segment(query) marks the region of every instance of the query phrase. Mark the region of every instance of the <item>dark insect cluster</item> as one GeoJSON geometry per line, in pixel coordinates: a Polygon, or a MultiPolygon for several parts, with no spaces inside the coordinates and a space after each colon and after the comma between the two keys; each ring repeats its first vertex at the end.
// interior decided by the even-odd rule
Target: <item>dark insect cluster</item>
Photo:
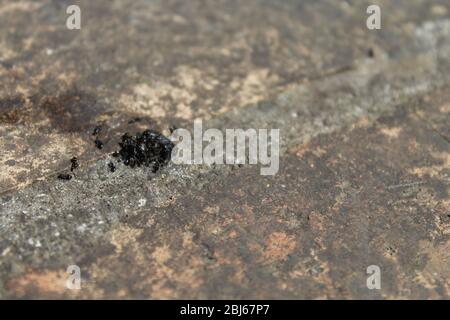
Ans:
{"type": "Polygon", "coordinates": [[[79,165],[77,157],[73,157],[70,161],[71,161],[71,167],[70,171],[72,172],[79,167],[79,165]]]}
{"type": "MultiPolygon", "coordinates": [[[[78,157],[72,157],[70,161],[71,162],[71,166],[70,171],[72,172],[79,167],[78,157]]],[[[66,180],[68,181],[72,179],[72,175],[67,173],[61,173],[59,174],[58,175],[58,179],[62,180],[66,180]]]]}
{"type": "Polygon", "coordinates": [[[70,180],[72,179],[72,175],[63,173],[62,173],[58,175],[58,179],[65,180],[70,180]]]}
{"type": "Polygon", "coordinates": [[[96,139],[94,142],[96,146],[98,149],[102,149],[104,144],[103,143],[102,141],[97,138],[96,139]]]}
{"type": "Polygon", "coordinates": [[[151,167],[153,172],[156,172],[170,161],[171,157],[171,153],[174,145],[169,139],[157,132],[152,130],[147,130],[132,137],[127,133],[122,136],[122,142],[119,143],[120,147],[120,150],[112,155],[120,158],[124,164],[133,167],[141,165],[151,167]]]}
{"type": "Polygon", "coordinates": [[[115,172],[116,170],[116,168],[113,162],[109,162],[108,165],[108,167],[111,172],[115,172]]]}
{"type": "Polygon", "coordinates": [[[104,144],[103,143],[98,137],[100,134],[102,130],[102,126],[100,125],[99,125],[94,128],[92,135],[95,136],[95,140],[94,142],[96,146],[98,149],[102,149],[104,144]]]}
{"type": "Polygon", "coordinates": [[[102,130],[102,126],[100,125],[99,125],[95,127],[92,134],[94,136],[98,136],[102,130]]]}

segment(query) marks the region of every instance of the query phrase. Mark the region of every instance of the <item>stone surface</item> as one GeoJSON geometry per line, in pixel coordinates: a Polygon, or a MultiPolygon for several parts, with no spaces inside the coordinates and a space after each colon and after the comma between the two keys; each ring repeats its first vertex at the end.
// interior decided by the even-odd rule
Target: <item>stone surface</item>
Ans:
{"type": "Polygon", "coordinates": [[[0,1],[0,256],[0,297],[5,298],[359,298],[450,298],[450,205],[449,201],[450,157],[450,7],[447,1],[427,0],[375,1],[382,7],[382,30],[370,31],[365,27],[366,7],[374,1],[270,1],[266,0],[216,1],[0,1]],[[171,164],[156,175],[148,168],[132,169],[119,164],[113,174],[107,166],[123,132],[135,133],[148,128],[166,132],[173,126],[190,129],[195,118],[203,119],[205,128],[280,128],[282,151],[278,175],[262,177],[257,166],[186,166],[171,164]],[[82,28],[78,31],[65,29],[66,6],[78,2],[82,11],[82,28]],[[76,292],[65,288],[67,266],[74,264],[81,268],[82,289],[76,292]],[[366,289],[366,268],[374,263],[382,269],[382,290],[366,289]],[[69,182],[56,179],[59,173],[69,171],[71,158],[77,155],[80,165],[69,182]],[[102,151],[95,148],[92,130],[100,123],[104,128],[99,136],[106,145],[102,151]]]}

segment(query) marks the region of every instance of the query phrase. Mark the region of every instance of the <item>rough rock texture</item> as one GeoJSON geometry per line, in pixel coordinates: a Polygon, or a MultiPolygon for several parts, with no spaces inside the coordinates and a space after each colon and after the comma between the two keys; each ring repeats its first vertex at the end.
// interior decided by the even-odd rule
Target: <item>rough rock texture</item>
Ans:
{"type": "Polygon", "coordinates": [[[1,0],[0,5],[0,203],[0,298],[331,298],[450,298],[450,4],[445,0],[347,1],[322,0],[286,1],[253,0],[177,1],[170,0],[22,1],[1,0]],[[188,166],[170,164],[155,175],[149,167],[131,168],[118,164],[114,173],[108,168],[123,133],[137,133],[149,128],[167,133],[171,127],[191,128],[195,118],[203,118],[205,128],[281,128],[282,150],[278,175],[261,177],[258,166],[188,166]],[[382,7],[382,30],[370,31],[365,27],[367,5],[374,3],[382,7]],[[65,29],[67,6],[78,2],[82,11],[82,27],[79,31],[65,29]],[[381,266],[382,290],[366,289],[366,267],[373,264],[381,266]],[[74,263],[81,268],[82,290],[75,291],[66,289],[67,267],[74,263]],[[80,163],[69,182],[58,179],[58,173],[69,172],[74,155],[80,163]],[[95,147],[92,131],[98,124],[103,126],[98,138],[105,144],[101,151],[95,147]]]}

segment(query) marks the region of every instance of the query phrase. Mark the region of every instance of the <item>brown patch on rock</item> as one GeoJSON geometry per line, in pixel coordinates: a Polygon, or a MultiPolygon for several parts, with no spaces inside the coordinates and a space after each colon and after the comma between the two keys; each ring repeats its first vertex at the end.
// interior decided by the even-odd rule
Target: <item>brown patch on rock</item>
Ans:
{"type": "Polygon", "coordinates": [[[296,241],[295,237],[282,232],[274,232],[270,234],[265,244],[265,248],[263,253],[264,257],[268,259],[279,260],[284,260],[291,253],[292,253],[296,246],[296,241]]]}
{"type": "Polygon", "coordinates": [[[66,294],[70,291],[66,287],[66,282],[68,274],[64,271],[49,271],[45,272],[29,271],[23,275],[9,280],[6,285],[9,290],[13,291],[17,297],[24,297],[33,292],[33,294],[44,295],[48,297],[52,296],[59,297],[66,294]]]}
{"type": "Polygon", "coordinates": [[[382,127],[381,132],[390,138],[398,138],[399,135],[401,131],[401,128],[383,128],[382,127]]]}

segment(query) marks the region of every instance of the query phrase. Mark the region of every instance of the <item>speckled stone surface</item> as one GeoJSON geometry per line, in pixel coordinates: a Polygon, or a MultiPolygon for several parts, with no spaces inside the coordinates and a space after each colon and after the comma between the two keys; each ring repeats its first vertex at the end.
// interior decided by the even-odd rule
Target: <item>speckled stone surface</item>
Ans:
{"type": "Polygon", "coordinates": [[[26,1],[0,0],[0,235],[0,298],[133,298],[158,299],[178,298],[367,299],[450,298],[450,3],[436,0],[356,1],[311,0],[181,1],[166,0],[26,1]],[[261,176],[258,166],[191,166],[170,164],[155,175],[149,168],[131,168],[118,164],[114,174],[107,167],[122,134],[150,128],[166,133],[173,127],[191,129],[194,119],[202,119],[205,128],[277,128],[281,130],[280,171],[274,176],[261,176]],[[382,7],[382,30],[371,31],[366,28],[366,7],[374,2],[382,7]],[[82,30],[68,30],[65,25],[67,5],[78,4],[82,11],[82,30]],[[368,290],[366,268],[374,264],[381,267],[382,290],[368,290]],[[67,266],[75,264],[81,268],[81,290],[66,289],[67,266]],[[69,171],[71,157],[78,157],[80,165],[69,182],[57,179],[58,173],[69,171]],[[101,150],[95,148],[92,129],[100,123],[103,127],[100,137],[106,146],[101,150]]]}

